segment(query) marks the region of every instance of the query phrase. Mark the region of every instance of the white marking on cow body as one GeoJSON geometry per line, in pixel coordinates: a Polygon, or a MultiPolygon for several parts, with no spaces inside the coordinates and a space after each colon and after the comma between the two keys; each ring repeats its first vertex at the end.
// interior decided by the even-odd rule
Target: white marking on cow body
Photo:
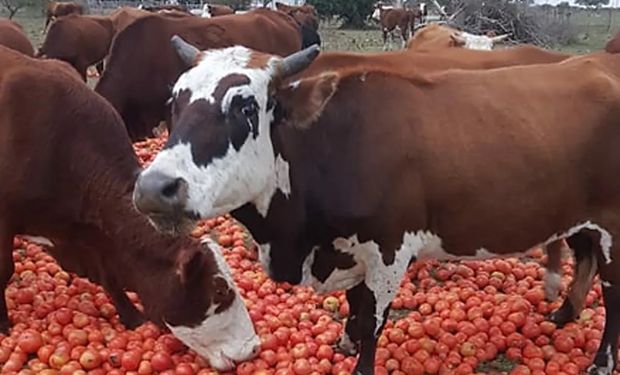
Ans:
{"type": "Polygon", "coordinates": [[[593,231],[599,232],[600,236],[599,244],[601,248],[602,254],[605,259],[606,264],[610,264],[612,261],[611,255],[612,237],[610,233],[606,230],[600,226],[590,221],[586,221],[571,228],[566,232],[561,234],[557,234],[553,236],[549,239],[543,244],[545,246],[549,244],[558,240],[565,239],[585,229],[593,231]]]}
{"type": "Polygon", "coordinates": [[[587,374],[604,375],[609,375],[613,373],[614,367],[614,358],[612,352],[612,347],[611,343],[605,343],[605,348],[604,355],[606,356],[607,362],[605,366],[601,368],[595,364],[592,364],[587,370],[587,374]]]}
{"type": "Polygon", "coordinates": [[[204,18],[211,18],[212,16],[210,12],[210,9],[209,4],[204,4],[203,9],[202,7],[202,12],[201,17],[204,18]]]}
{"type": "Polygon", "coordinates": [[[276,159],[270,137],[270,127],[273,120],[273,110],[267,111],[268,94],[267,88],[275,71],[276,58],[272,58],[264,68],[246,68],[252,53],[248,48],[238,46],[225,49],[204,52],[198,65],[183,74],[175,84],[173,91],[175,98],[181,92],[186,90],[190,92],[190,103],[202,99],[215,105],[214,91],[224,77],[234,73],[244,75],[249,78],[249,84],[241,86],[233,86],[224,94],[221,104],[222,113],[227,113],[233,96],[254,97],[258,106],[258,133],[256,137],[249,136],[238,151],[230,144],[226,154],[209,162],[206,166],[196,165],[192,157],[191,145],[181,142],[160,152],[149,167],[142,172],[144,176],[154,170],[174,178],[183,178],[188,184],[188,200],[185,208],[193,211],[202,217],[212,217],[226,213],[249,202],[254,204],[261,215],[266,216],[273,195],[279,188],[287,197],[290,193],[290,183],[288,173],[288,163],[280,157],[276,159]]]}
{"type": "Polygon", "coordinates": [[[551,302],[555,301],[558,298],[561,287],[561,275],[558,273],[547,269],[545,274],[543,278],[545,294],[546,299],[551,302]]]}
{"type": "Polygon", "coordinates": [[[49,247],[53,247],[55,246],[53,242],[49,239],[45,237],[40,236],[22,235],[21,237],[25,240],[26,240],[32,243],[40,245],[49,247]]]}
{"type": "Polygon", "coordinates": [[[258,252],[259,262],[261,265],[263,269],[267,274],[270,278],[272,274],[271,269],[271,245],[270,243],[266,243],[264,244],[260,244],[259,247],[258,252]]]}
{"type": "Polygon", "coordinates": [[[604,287],[611,287],[612,285],[612,283],[604,280],[601,280],[601,285],[604,287]]]}
{"type": "Polygon", "coordinates": [[[210,239],[203,240],[212,251],[220,272],[219,276],[223,277],[235,294],[235,299],[229,308],[218,314],[214,314],[218,306],[213,303],[205,314],[205,319],[195,327],[175,326],[166,323],[171,332],[185,344],[202,356],[208,359],[212,367],[222,371],[226,371],[234,368],[236,362],[247,360],[254,356],[260,344],[260,340],[255,331],[246,308],[233,281],[231,272],[222,254],[220,246],[214,241],[210,239]]]}
{"type": "MultiPolygon", "coordinates": [[[[343,269],[335,268],[325,281],[321,282],[311,272],[315,257],[316,251],[321,251],[319,247],[315,247],[306,258],[302,267],[302,279],[300,284],[313,287],[317,293],[322,294],[345,289],[349,289],[357,285],[363,281],[365,277],[365,265],[354,258],[356,264],[353,268],[343,269]]],[[[353,254],[357,251],[365,252],[369,249],[358,249],[342,252],[353,254]]],[[[336,243],[339,239],[334,240],[334,247],[336,243]]]]}

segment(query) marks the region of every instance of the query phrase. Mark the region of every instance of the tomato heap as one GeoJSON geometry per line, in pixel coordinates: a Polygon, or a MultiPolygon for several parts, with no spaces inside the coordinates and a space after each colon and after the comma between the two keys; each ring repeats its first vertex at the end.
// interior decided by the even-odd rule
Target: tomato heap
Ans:
{"type": "MultiPolygon", "coordinates": [[[[544,256],[541,250],[535,250],[522,259],[452,262],[418,262],[411,266],[392,305],[390,319],[378,341],[376,374],[414,375],[433,374],[578,374],[589,365],[599,345],[604,322],[600,284],[598,280],[587,296],[586,307],[577,321],[559,329],[544,317],[560,305],[560,301],[549,303],[545,301],[542,281],[544,256]]],[[[205,361],[165,330],[149,322],[133,330],[126,330],[120,323],[114,305],[101,287],[62,270],[42,248],[16,238],[14,244],[15,273],[6,291],[7,302],[13,327],[9,337],[0,336],[0,362],[3,374],[216,374],[205,361]]],[[[220,243],[262,342],[262,350],[257,358],[238,365],[233,373],[287,375],[350,374],[357,359],[340,354],[335,348],[350,309],[342,292],[319,296],[308,288],[273,282],[265,274],[256,260],[256,248],[246,229],[227,215],[201,222],[191,234],[196,237],[211,236],[220,243]]],[[[149,163],[166,141],[162,136],[134,144],[141,163],[149,163]]],[[[563,284],[565,290],[572,275],[572,261],[566,258],[563,262],[563,284]]],[[[128,293],[131,300],[141,308],[138,296],[128,293]]]]}

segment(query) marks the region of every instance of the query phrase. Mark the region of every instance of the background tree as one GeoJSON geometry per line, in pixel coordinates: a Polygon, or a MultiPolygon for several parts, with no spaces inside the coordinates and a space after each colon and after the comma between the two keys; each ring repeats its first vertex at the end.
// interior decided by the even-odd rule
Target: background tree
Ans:
{"type": "Polygon", "coordinates": [[[601,6],[609,4],[609,0],[575,0],[575,3],[591,8],[597,8],[601,6]]]}
{"type": "Polygon", "coordinates": [[[338,17],[343,23],[342,27],[363,28],[368,18],[373,13],[375,0],[308,0],[308,3],[315,6],[319,14],[330,17],[338,17]]]}

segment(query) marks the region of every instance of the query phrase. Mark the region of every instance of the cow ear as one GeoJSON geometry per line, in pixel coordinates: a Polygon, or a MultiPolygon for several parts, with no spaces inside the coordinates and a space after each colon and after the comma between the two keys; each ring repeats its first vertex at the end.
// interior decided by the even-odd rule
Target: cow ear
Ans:
{"type": "Polygon", "coordinates": [[[290,125],[302,128],[306,128],[319,118],[326,105],[337,90],[339,79],[338,73],[330,72],[313,77],[300,80],[279,89],[276,94],[276,98],[283,111],[283,120],[290,125]]]}
{"type": "Polygon", "coordinates": [[[178,262],[177,273],[179,277],[182,284],[190,284],[199,278],[203,273],[205,269],[205,254],[198,250],[194,251],[190,250],[182,253],[178,262]]]}

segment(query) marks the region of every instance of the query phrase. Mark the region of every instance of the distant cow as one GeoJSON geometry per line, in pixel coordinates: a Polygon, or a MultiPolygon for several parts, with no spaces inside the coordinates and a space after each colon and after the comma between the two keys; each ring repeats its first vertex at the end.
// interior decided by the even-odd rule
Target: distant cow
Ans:
{"type": "Polygon", "coordinates": [[[72,64],[86,82],[87,67],[96,64],[99,73],[103,72],[103,60],[108,53],[114,33],[114,25],[109,17],[77,15],[73,14],[59,19],[52,23],[42,46],[36,56],[62,60],[72,64]]]}
{"type": "Polygon", "coordinates": [[[202,10],[201,17],[208,18],[221,16],[226,15],[234,14],[236,12],[228,6],[224,5],[220,5],[204,4],[202,10]]]}
{"type": "Polygon", "coordinates": [[[460,47],[478,50],[492,50],[495,44],[506,39],[509,35],[507,34],[497,36],[493,35],[477,35],[457,30],[445,25],[437,24],[430,24],[418,30],[407,42],[406,49],[417,52],[428,52],[443,48],[460,47]]]}
{"type": "Polygon", "coordinates": [[[0,45],[7,47],[24,54],[28,56],[33,56],[34,52],[33,46],[28,38],[25,34],[23,29],[20,25],[13,21],[8,19],[0,18],[0,45]]]}
{"type": "Polygon", "coordinates": [[[400,30],[403,48],[408,38],[409,33],[413,34],[415,19],[423,17],[418,9],[413,10],[401,8],[389,8],[379,4],[375,9],[372,18],[378,21],[382,30],[384,46],[384,50],[388,50],[388,35],[391,34],[390,44],[393,37],[393,33],[396,28],[400,30]]]}
{"type": "Polygon", "coordinates": [[[203,53],[175,38],[180,55],[195,66],[181,76],[173,88],[173,128],[168,144],[136,181],[134,204],[163,230],[229,212],[247,226],[260,244],[260,261],[273,280],[310,285],[320,292],[346,289],[351,311],[340,348],[361,350],[355,374],[373,374],[376,343],[386,321],[389,306],[410,262],[423,259],[479,259],[501,256],[566,239],[576,255],[576,286],[557,313],[571,319],[579,314],[596,271],[601,276],[606,312],[605,332],[589,374],[611,375],[616,365],[620,299],[619,250],[614,241],[620,237],[620,73],[620,55],[602,53],[569,59],[561,63],[475,71],[451,70],[435,74],[407,76],[398,71],[362,67],[328,71],[287,84],[287,77],[304,69],[318,52],[313,48],[284,59],[237,47],[203,53]]]}
{"type": "Polygon", "coordinates": [[[169,117],[169,110],[165,104],[171,96],[170,88],[186,67],[167,42],[176,32],[204,48],[217,48],[234,45],[245,45],[274,54],[285,55],[301,49],[302,43],[299,27],[291,17],[280,12],[266,9],[260,9],[240,15],[231,15],[209,18],[192,17],[185,19],[176,19],[153,15],[140,19],[128,27],[115,38],[110,53],[109,63],[95,90],[110,101],[121,115],[133,140],[143,139],[152,135],[152,130],[169,117]],[[135,54],[137,47],[141,53],[135,54]]]}
{"type": "Polygon", "coordinates": [[[47,246],[49,252],[65,270],[76,273],[102,285],[114,301],[122,323],[128,328],[136,327],[146,318],[162,326],[166,326],[189,347],[208,359],[214,368],[230,370],[236,361],[245,360],[255,355],[260,343],[218,245],[211,241],[202,244],[189,238],[175,238],[159,234],[133,207],[131,199],[132,187],[140,167],[120,118],[108,103],[82,83],[64,62],[28,58],[0,46],[0,182],[0,332],[7,333],[10,327],[5,300],[5,288],[15,269],[11,256],[13,236],[19,234],[47,246]],[[123,289],[135,290],[143,303],[144,315],[130,302],[123,289]]]}
{"type": "Polygon", "coordinates": [[[84,13],[84,10],[81,4],[73,2],[64,2],[50,1],[47,6],[46,15],[46,19],[43,32],[47,31],[48,26],[51,21],[60,17],[66,16],[72,14],[78,14],[80,15],[84,13]]]}

